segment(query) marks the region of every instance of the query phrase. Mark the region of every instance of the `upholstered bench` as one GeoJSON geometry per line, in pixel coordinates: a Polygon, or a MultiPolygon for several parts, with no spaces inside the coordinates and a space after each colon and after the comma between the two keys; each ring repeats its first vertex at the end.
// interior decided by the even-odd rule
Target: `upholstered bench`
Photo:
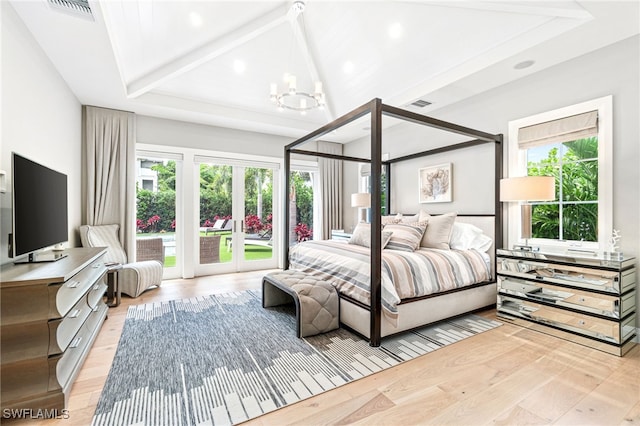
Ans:
{"type": "Polygon", "coordinates": [[[339,328],[339,301],[337,291],[332,285],[313,276],[300,271],[292,270],[285,270],[277,272],[270,273],[263,277],[262,286],[262,302],[264,308],[290,303],[292,298],[296,308],[297,326],[297,337],[307,337],[339,328]]]}

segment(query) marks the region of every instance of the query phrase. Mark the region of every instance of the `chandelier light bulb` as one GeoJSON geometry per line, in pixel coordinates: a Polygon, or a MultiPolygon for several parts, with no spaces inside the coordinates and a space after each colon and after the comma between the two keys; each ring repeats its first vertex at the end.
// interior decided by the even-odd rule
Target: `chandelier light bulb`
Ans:
{"type": "Polygon", "coordinates": [[[296,78],[294,75],[290,75],[289,80],[289,93],[291,94],[295,94],[296,92],[296,82],[297,84],[296,78]]]}

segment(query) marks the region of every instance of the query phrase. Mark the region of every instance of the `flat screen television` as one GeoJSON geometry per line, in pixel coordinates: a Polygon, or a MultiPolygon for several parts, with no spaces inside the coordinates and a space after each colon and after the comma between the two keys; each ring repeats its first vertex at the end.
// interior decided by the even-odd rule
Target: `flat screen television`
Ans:
{"type": "Polygon", "coordinates": [[[13,211],[12,236],[12,248],[11,253],[14,258],[29,255],[14,262],[18,263],[54,261],[65,256],[60,251],[38,252],[44,249],[68,241],[68,209],[67,176],[36,162],[14,153],[12,155],[12,207],[13,211]]]}

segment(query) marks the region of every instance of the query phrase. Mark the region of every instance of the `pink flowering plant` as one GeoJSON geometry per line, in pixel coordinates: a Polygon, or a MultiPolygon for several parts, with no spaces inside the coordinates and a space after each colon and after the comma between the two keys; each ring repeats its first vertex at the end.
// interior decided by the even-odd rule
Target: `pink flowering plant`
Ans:
{"type": "Polygon", "coordinates": [[[161,219],[159,215],[154,215],[147,220],[147,225],[150,230],[149,232],[158,232],[157,228],[159,223],[161,219]]]}
{"type": "Polygon", "coordinates": [[[311,240],[313,235],[313,230],[309,229],[307,225],[303,223],[299,223],[299,224],[295,226],[294,230],[297,236],[297,241],[300,242],[311,240]]]}
{"type": "Polygon", "coordinates": [[[260,218],[256,215],[249,215],[245,216],[245,224],[246,232],[250,234],[255,234],[261,231],[264,227],[260,218]]]}

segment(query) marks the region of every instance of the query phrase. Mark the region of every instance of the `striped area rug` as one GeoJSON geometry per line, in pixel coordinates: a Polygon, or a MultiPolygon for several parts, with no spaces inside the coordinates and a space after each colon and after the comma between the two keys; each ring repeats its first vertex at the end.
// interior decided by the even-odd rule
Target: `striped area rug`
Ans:
{"type": "Polygon", "coordinates": [[[498,326],[501,323],[470,315],[439,323],[408,333],[384,339],[381,347],[373,348],[363,339],[343,329],[303,339],[296,338],[293,307],[262,308],[259,292],[246,291],[198,298],[141,305],[130,307],[112,366],[92,419],[94,425],[215,425],[236,424],[326,391],[498,326]]]}

